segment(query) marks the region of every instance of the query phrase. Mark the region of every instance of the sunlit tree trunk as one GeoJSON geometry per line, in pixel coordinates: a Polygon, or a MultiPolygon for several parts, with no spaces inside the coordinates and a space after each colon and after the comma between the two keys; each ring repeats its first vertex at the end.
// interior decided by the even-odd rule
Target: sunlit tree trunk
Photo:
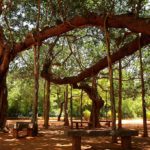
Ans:
{"type": "MultiPolygon", "coordinates": [[[[110,90],[110,96],[111,106],[112,122],[112,130],[115,131],[116,129],[116,111],[115,104],[114,91],[113,74],[113,70],[111,58],[110,45],[110,39],[108,30],[106,25],[108,17],[107,19],[107,16],[106,16],[104,24],[105,30],[105,38],[106,42],[107,54],[107,58],[108,66],[109,74],[110,90]]],[[[114,135],[112,138],[112,142],[116,142],[116,138],[114,135]]]]}
{"type": "Polygon", "coordinates": [[[33,134],[35,137],[38,133],[38,117],[37,119],[38,115],[38,99],[39,83],[39,46],[34,46],[34,94],[33,109],[33,114],[32,118],[33,126],[33,134]]]}
{"type": "MultiPolygon", "coordinates": [[[[112,129],[113,131],[116,130],[116,111],[115,104],[114,91],[114,87],[113,83],[114,85],[113,80],[113,70],[111,60],[109,55],[108,57],[108,62],[109,74],[110,88],[110,94],[111,108],[112,122],[112,129]]],[[[114,135],[112,138],[112,142],[116,142],[116,138],[114,135]]]]}
{"type": "Polygon", "coordinates": [[[122,128],[122,63],[120,59],[119,61],[119,89],[118,93],[119,97],[118,104],[118,127],[119,129],[122,128]]]}
{"type": "Polygon", "coordinates": [[[67,84],[66,89],[64,95],[64,101],[65,99],[64,108],[64,124],[65,126],[69,126],[68,112],[68,86],[67,84]]]}
{"type": "Polygon", "coordinates": [[[139,37],[139,49],[140,63],[140,70],[141,80],[142,92],[141,90],[142,96],[142,103],[143,117],[143,131],[144,129],[143,133],[143,137],[148,137],[147,122],[146,108],[145,93],[145,89],[144,76],[143,77],[144,72],[143,68],[142,55],[140,43],[140,35],[139,37]]]}
{"type": "Polygon", "coordinates": [[[49,118],[50,104],[50,82],[48,81],[46,81],[46,87],[45,85],[46,90],[45,88],[46,94],[45,92],[44,106],[44,126],[47,130],[49,126],[49,118]]]}
{"type": "MultiPolygon", "coordinates": [[[[40,44],[41,44],[39,40],[39,38],[34,46],[34,94],[33,109],[33,114],[32,118],[33,126],[33,135],[36,136],[37,136],[38,132],[38,100],[39,96],[38,98],[39,88],[39,60],[40,48],[40,44]]],[[[38,11],[37,18],[36,30],[37,32],[39,31],[40,19],[40,8],[41,0],[38,0],[37,2],[38,6],[38,10],[37,13],[38,11]]]]}

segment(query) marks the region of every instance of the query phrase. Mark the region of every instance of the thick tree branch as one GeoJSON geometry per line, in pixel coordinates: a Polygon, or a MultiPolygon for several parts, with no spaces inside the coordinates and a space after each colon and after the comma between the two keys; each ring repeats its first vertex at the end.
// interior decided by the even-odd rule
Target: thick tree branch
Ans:
{"type": "MultiPolygon", "coordinates": [[[[101,59],[95,64],[89,68],[86,69],[76,76],[67,77],[61,78],[57,77],[53,74],[48,73],[48,72],[47,68],[49,67],[48,64],[45,64],[43,68],[43,71],[41,72],[41,76],[47,80],[48,80],[54,83],[59,84],[73,84],[81,81],[85,79],[86,78],[91,77],[95,75],[101,70],[107,67],[108,66],[107,57],[103,57],[105,58],[101,59]]],[[[129,43],[125,45],[116,52],[111,55],[112,64],[119,60],[123,58],[132,54],[139,49],[138,42],[139,42],[137,37],[136,39],[129,43]]],[[[150,36],[142,35],[141,38],[141,47],[143,47],[149,43],[150,43],[150,36]]]]}
{"type": "Polygon", "coordinates": [[[75,89],[79,89],[84,90],[92,101],[101,101],[101,105],[103,106],[104,102],[102,99],[102,98],[98,93],[96,89],[84,82],[81,82],[80,85],[74,84],[73,85],[74,90],[75,89]]]}
{"type": "Polygon", "coordinates": [[[4,0],[0,0],[0,16],[2,13],[3,1],[4,0]]]}
{"type": "Polygon", "coordinates": [[[10,58],[10,50],[9,52],[10,48],[9,45],[7,43],[7,39],[6,41],[4,34],[3,29],[0,25],[0,76],[6,73],[7,71],[10,58]]]}
{"type": "MultiPolygon", "coordinates": [[[[41,41],[41,42],[50,37],[57,36],[72,30],[76,28],[79,28],[89,26],[104,26],[104,23],[105,15],[99,15],[92,13],[90,13],[85,16],[75,16],[74,18],[56,26],[50,27],[42,30],[42,31],[35,33],[34,34],[30,33],[26,36],[25,40],[19,43],[16,43],[14,47],[14,52],[13,56],[17,55],[17,53],[25,50],[28,48],[29,48],[37,41],[41,41]]],[[[150,22],[149,18],[137,18],[134,16],[126,14],[121,14],[123,15],[114,15],[108,16],[107,22],[107,26],[110,28],[126,28],[132,31],[133,32],[142,33],[148,35],[150,35],[150,22]]]]}

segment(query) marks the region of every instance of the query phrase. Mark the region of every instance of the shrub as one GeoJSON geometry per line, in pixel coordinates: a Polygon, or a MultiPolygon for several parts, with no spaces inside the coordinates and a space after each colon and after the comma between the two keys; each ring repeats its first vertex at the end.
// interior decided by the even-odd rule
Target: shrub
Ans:
{"type": "Polygon", "coordinates": [[[150,120],[150,111],[147,111],[147,119],[150,120]]]}
{"type": "Polygon", "coordinates": [[[83,115],[84,119],[88,121],[90,117],[91,112],[90,111],[86,109],[83,113],[83,115]]]}
{"type": "Polygon", "coordinates": [[[112,118],[111,111],[110,109],[107,113],[107,117],[108,119],[112,118]]]}

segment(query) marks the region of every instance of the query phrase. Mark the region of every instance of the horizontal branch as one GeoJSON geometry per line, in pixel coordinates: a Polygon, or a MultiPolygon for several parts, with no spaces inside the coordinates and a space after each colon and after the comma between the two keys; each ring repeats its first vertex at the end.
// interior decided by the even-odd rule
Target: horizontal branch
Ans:
{"type": "MultiPolygon", "coordinates": [[[[102,70],[108,66],[107,59],[107,57],[103,57],[105,58],[99,60],[97,63],[90,67],[86,69],[76,76],[75,76],[60,78],[53,74],[50,74],[48,71],[48,64],[45,64],[43,68],[43,71],[41,72],[41,76],[47,80],[48,80],[54,83],[59,84],[73,84],[81,81],[85,79],[86,78],[91,77],[95,75],[101,70],[102,70]]],[[[138,46],[139,40],[137,37],[136,39],[129,43],[125,45],[116,52],[111,55],[112,64],[119,60],[123,58],[132,54],[140,48],[138,46]]],[[[144,35],[142,35],[141,38],[141,48],[150,43],[150,36],[144,35]]]]}
{"type": "MultiPolygon", "coordinates": [[[[99,15],[92,13],[90,13],[85,16],[76,16],[72,19],[64,22],[63,23],[56,26],[48,27],[45,28],[39,32],[32,34],[34,33],[28,33],[23,41],[14,45],[13,58],[18,53],[25,50],[29,48],[33,45],[38,41],[40,41],[41,42],[50,37],[57,36],[77,28],[80,28],[90,26],[102,26],[104,25],[105,15],[99,15]]],[[[141,33],[142,33],[146,35],[150,35],[150,22],[149,18],[136,18],[135,16],[126,14],[121,14],[123,15],[114,15],[108,16],[107,21],[107,26],[111,28],[126,28],[132,31],[132,32],[141,33]]]]}

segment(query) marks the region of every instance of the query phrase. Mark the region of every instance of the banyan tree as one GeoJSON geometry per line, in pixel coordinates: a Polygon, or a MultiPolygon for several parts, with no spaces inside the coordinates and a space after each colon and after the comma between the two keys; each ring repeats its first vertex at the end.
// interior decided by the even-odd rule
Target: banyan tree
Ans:
{"type": "MultiPolygon", "coordinates": [[[[125,57],[131,55],[139,49],[139,37],[137,36],[140,32],[140,49],[149,44],[150,42],[150,19],[148,15],[149,10],[148,1],[129,1],[129,0],[117,2],[118,1],[113,1],[109,2],[105,1],[100,1],[96,2],[91,0],[90,2],[85,0],[83,2],[77,1],[66,1],[68,0],[60,1],[62,0],[54,1],[48,0],[37,3],[26,1],[17,1],[19,0],[5,2],[7,1],[0,0],[0,22],[1,20],[0,29],[0,128],[2,129],[5,125],[7,117],[7,112],[8,106],[7,95],[8,93],[6,80],[9,69],[10,64],[18,55],[20,53],[27,50],[31,51],[32,46],[38,45],[42,46],[46,40],[54,37],[58,37],[65,36],[65,34],[76,29],[82,30],[84,28],[91,27],[99,29],[104,35],[106,25],[107,29],[111,29],[116,30],[121,29],[125,33],[130,32],[130,35],[135,35],[117,49],[113,51],[110,55],[111,63],[113,64],[125,57]],[[39,21],[38,31],[36,27],[37,19],[33,16],[39,13],[38,9],[39,5],[41,9],[39,21]]],[[[41,73],[41,76],[50,82],[57,84],[71,84],[74,88],[78,88],[84,90],[92,100],[95,104],[99,102],[99,108],[103,106],[103,101],[100,95],[97,95],[96,90],[93,90],[91,86],[83,82],[85,79],[90,78],[98,74],[102,70],[108,66],[108,60],[106,54],[105,56],[75,75],[60,77],[48,69],[50,64],[47,62],[43,65],[43,69],[41,73]]]]}

